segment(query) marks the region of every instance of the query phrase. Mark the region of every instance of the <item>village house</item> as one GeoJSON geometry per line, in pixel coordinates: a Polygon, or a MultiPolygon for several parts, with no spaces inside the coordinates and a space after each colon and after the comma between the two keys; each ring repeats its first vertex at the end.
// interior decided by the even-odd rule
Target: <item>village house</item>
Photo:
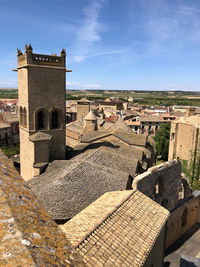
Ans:
{"type": "Polygon", "coordinates": [[[19,144],[19,119],[17,114],[12,112],[12,113],[7,111],[7,112],[0,113],[0,144],[3,146],[15,145],[19,144]]]}
{"type": "Polygon", "coordinates": [[[169,120],[165,120],[162,116],[158,116],[148,115],[150,116],[144,115],[140,115],[142,116],[137,115],[131,119],[129,119],[125,121],[126,123],[132,130],[135,134],[142,134],[155,136],[155,135],[159,129],[160,125],[164,123],[169,122],[169,120]]]}
{"type": "Polygon", "coordinates": [[[182,160],[186,160],[189,164],[192,157],[196,157],[199,152],[199,132],[200,120],[200,116],[196,115],[193,115],[189,116],[189,115],[194,113],[188,113],[188,116],[179,118],[178,120],[172,122],[171,125],[170,139],[169,152],[169,160],[176,158],[180,158],[182,160]]]}

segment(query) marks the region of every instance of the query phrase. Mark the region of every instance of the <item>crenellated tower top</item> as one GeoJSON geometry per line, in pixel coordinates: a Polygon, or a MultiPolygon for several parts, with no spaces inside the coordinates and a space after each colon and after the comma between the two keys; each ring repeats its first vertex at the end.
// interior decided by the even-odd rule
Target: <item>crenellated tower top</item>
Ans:
{"type": "Polygon", "coordinates": [[[30,66],[41,66],[57,68],[65,68],[65,63],[66,53],[65,49],[62,49],[62,50],[59,57],[55,54],[50,55],[38,54],[33,53],[33,49],[30,43],[29,45],[25,44],[25,45],[25,50],[24,54],[21,50],[22,49],[17,49],[18,65],[18,69],[30,66]]]}

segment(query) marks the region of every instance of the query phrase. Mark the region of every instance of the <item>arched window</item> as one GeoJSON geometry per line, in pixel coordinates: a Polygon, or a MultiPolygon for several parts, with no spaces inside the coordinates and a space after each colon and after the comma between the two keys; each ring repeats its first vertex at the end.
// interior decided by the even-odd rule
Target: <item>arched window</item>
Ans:
{"type": "Polygon", "coordinates": [[[41,109],[37,111],[36,110],[35,117],[35,128],[36,130],[40,130],[47,129],[48,125],[48,113],[45,109],[41,109]]]}
{"type": "Polygon", "coordinates": [[[23,110],[21,106],[20,109],[20,125],[23,125],[23,110]]]}
{"type": "Polygon", "coordinates": [[[25,107],[24,106],[23,113],[23,126],[26,127],[27,127],[27,112],[25,107]]]}
{"type": "Polygon", "coordinates": [[[50,120],[51,129],[60,129],[62,125],[63,118],[63,114],[61,110],[57,109],[53,109],[51,113],[50,120]]]}
{"type": "Polygon", "coordinates": [[[183,212],[182,217],[182,228],[187,225],[188,215],[188,208],[186,207],[183,212]]]}

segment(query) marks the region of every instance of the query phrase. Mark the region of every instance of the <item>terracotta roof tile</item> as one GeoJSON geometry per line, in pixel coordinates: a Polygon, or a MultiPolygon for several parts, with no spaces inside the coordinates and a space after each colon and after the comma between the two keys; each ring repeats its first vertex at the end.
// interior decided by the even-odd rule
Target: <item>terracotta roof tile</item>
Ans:
{"type": "Polygon", "coordinates": [[[137,190],[136,191],[116,192],[111,192],[104,195],[60,228],[69,236],[69,237],[76,249],[81,255],[87,266],[99,266],[94,264],[96,264],[101,262],[102,266],[121,266],[122,263],[128,266],[142,266],[147,258],[155,242],[164,226],[169,215],[169,212],[161,206],[137,190]]]}

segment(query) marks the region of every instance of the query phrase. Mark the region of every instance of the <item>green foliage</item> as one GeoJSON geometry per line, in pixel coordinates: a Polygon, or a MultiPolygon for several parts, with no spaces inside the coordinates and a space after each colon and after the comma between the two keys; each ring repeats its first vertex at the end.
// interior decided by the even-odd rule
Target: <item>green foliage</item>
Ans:
{"type": "Polygon", "coordinates": [[[10,158],[11,157],[15,155],[20,153],[20,149],[19,146],[11,146],[7,147],[1,147],[2,150],[5,155],[10,158]]]}
{"type": "Polygon", "coordinates": [[[169,140],[170,136],[170,123],[163,123],[165,124],[161,124],[159,129],[154,138],[156,143],[156,154],[157,156],[161,156],[161,159],[166,160],[168,159],[169,140]]]}
{"type": "Polygon", "coordinates": [[[0,98],[9,99],[17,99],[18,97],[18,90],[12,89],[13,90],[0,89],[0,98]]]}
{"type": "Polygon", "coordinates": [[[186,176],[186,177],[190,178],[191,176],[191,169],[192,168],[188,167],[188,161],[186,160],[181,160],[182,166],[182,171],[186,176]]]}
{"type": "Polygon", "coordinates": [[[200,190],[200,154],[198,149],[196,152],[197,153],[191,152],[191,159],[188,165],[188,161],[184,160],[181,160],[182,164],[182,170],[189,179],[189,183],[193,191],[196,190],[200,190]],[[195,156],[196,155],[198,156],[195,156]]]}

